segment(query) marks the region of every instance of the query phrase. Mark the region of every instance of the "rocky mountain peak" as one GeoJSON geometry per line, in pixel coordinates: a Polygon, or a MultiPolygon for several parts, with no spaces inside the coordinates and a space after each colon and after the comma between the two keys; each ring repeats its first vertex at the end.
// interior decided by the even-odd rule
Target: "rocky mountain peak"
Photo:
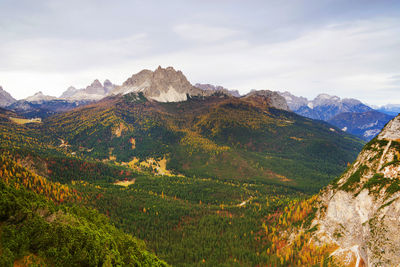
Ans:
{"type": "Polygon", "coordinates": [[[297,110],[301,107],[303,106],[307,106],[309,102],[307,98],[303,97],[298,97],[294,95],[287,91],[283,92],[278,92],[280,95],[284,97],[288,105],[291,110],[297,110]]]}
{"type": "Polygon", "coordinates": [[[110,87],[114,86],[110,80],[106,79],[103,83],[104,87],[110,88],[110,87]]]}
{"type": "Polygon", "coordinates": [[[78,89],[74,88],[76,87],[71,86],[69,87],[68,87],[66,91],[64,91],[60,97],[60,98],[64,99],[65,98],[69,98],[73,96],[78,90],[78,89]]]}
{"type": "Polygon", "coordinates": [[[181,71],[177,71],[172,67],[162,68],[160,65],[155,71],[145,70],[141,71],[125,81],[122,86],[118,87],[111,91],[112,95],[122,94],[122,95],[134,92],[142,92],[146,98],[160,102],[178,102],[187,100],[187,96],[201,96],[205,95],[202,90],[191,85],[181,71]]]}
{"type": "Polygon", "coordinates": [[[105,94],[103,84],[102,86],[101,82],[97,79],[90,84],[92,85],[87,86],[85,90],[84,91],[88,94],[92,94],[103,95],[105,94]]]}
{"type": "Polygon", "coordinates": [[[48,101],[57,99],[56,97],[47,95],[44,95],[42,91],[39,91],[33,95],[26,98],[25,101],[32,102],[37,102],[48,101]]]}
{"type": "Polygon", "coordinates": [[[341,99],[337,96],[333,96],[326,94],[320,94],[312,101],[314,108],[315,106],[326,105],[340,105],[341,101],[341,99]]]}
{"type": "Polygon", "coordinates": [[[263,106],[268,107],[285,110],[289,111],[290,110],[284,97],[282,96],[277,92],[272,91],[268,90],[252,90],[251,92],[244,96],[244,99],[250,99],[255,101],[261,104],[260,101],[262,102],[263,106]]]}
{"type": "Polygon", "coordinates": [[[346,112],[355,112],[360,113],[365,112],[373,110],[368,106],[355,99],[341,99],[340,97],[327,94],[320,94],[312,100],[308,100],[307,98],[303,97],[299,97],[295,96],[288,92],[279,92],[286,100],[290,109],[296,113],[303,116],[313,119],[328,121],[335,117],[337,115],[346,112]]]}
{"type": "Polygon", "coordinates": [[[99,100],[103,98],[111,91],[115,88],[115,85],[110,82],[112,81],[106,80],[105,80],[103,85],[98,79],[95,79],[90,85],[85,88],[81,89],[77,89],[74,87],[70,87],[62,94],[60,98],[74,101],[89,100],[99,100]]]}
{"type": "Polygon", "coordinates": [[[196,83],[195,86],[196,87],[201,89],[205,91],[218,92],[222,92],[222,93],[236,97],[240,97],[241,96],[238,90],[232,90],[225,88],[222,86],[215,86],[211,84],[204,84],[196,83]]]}
{"type": "Polygon", "coordinates": [[[5,107],[17,101],[15,99],[6,91],[0,86],[0,107],[5,107]]]}

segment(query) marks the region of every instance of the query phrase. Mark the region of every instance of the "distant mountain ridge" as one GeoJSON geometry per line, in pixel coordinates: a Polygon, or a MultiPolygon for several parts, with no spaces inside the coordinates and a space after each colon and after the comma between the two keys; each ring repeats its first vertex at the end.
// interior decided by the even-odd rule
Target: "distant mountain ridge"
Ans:
{"type": "Polygon", "coordinates": [[[286,100],[290,109],[300,115],[314,119],[322,120],[326,121],[341,113],[346,112],[356,112],[360,113],[372,110],[372,108],[364,104],[360,101],[356,99],[342,99],[337,96],[333,96],[326,94],[320,94],[312,100],[308,100],[307,98],[295,96],[288,92],[279,92],[286,100]]]}
{"type": "Polygon", "coordinates": [[[83,89],[75,89],[77,88],[71,86],[65,91],[63,93],[60,97],[61,99],[72,100],[99,100],[107,96],[116,86],[107,79],[105,80],[103,84],[97,79],[96,79],[90,85],[83,89]]]}
{"type": "Polygon", "coordinates": [[[393,119],[393,116],[385,114],[375,110],[360,113],[352,112],[347,112],[341,113],[328,120],[329,123],[336,126],[340,128],[344,131],[346,131],[358,136],[363,137],[364,140],[369,140],[376,136],[389,120],[393,119]]]}
{"type": "Polygon", "coordinates": [[[232,90],[225,88],[222,86],[217,86],[210,84],[206,84],[196,83],[194,86],[201,89],[205,91],[208,91],[221,92],[229,94],[235,97],[239,97],[241,96],[238,90],[232,90]]]}
{"type": "Polygon", "coordinates": [[[400,112],[400,104],[390,104],[379,107],[376,107],[376,111],[377,110],[381,112],[385,113],[389,115],[397,116],[400,112]]]}
{"type": "Polygon", "coordinates": [[[286,100],[290,109],[298,114],[309,118],[327,121],[331,124],[341,129],[368,141],[377,135],[387,122],[394,117],[375,110],[367,105],[356,99],[342,99],[337,96],[333,96],[326,94],[321,94],[312,100],[306,99],[308,98],[295,96],[288,92],[279,92],[286,100]]]}

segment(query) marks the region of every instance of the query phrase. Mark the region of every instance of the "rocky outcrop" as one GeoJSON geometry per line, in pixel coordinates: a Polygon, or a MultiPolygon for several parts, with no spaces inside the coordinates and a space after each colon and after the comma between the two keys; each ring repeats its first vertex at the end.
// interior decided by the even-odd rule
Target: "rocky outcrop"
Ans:
{"type": "Polygon", "coordinates": [[[6,91],[0,86],[0,107],[5,107],[17,101],[15,99],[6,91]]]}
{"type": "Polygon", "coordinates": [[[346,258],[352,257],[358,259],[358,266],[399,266],[400,260],[400,212],[400,116],[389,122],[379,135],[364,147],[357,159],[342,176],[326,188],[320,195],[319,209],[312,225],[318,228],[315,234],[315,239],[321,243],[332,243],[337,244],[339,248],[333,255],[342,265],[346,265],[346,258]]]}
{"type": "Polygon", "coordinates": [[[230,90],[221,86],[216,86],[209,84],[204,84],[196,83],[195,86],[196,87],[201,89],[205,91],[217,92],[221,92],[228,95],[235,97],[239,97],[241,96],[238,90],[230,90]]]}
{"type": "Polygon", "coordinates": [[[99,100],[107,96],[116,86],[109,81],[110,80],[105,80],[103,85],[100,81],[96,79],[90,85],[83,89],[77,89],[73,87],[69,87],[61,96],[60,99],[70,100],[72,101],[93,100],[99,100]]]}
{"type": "Polygon", "coordinates": [[[143,70],[133,76],[124,82],[122,86],[116,87],[110,94],[115,95],[119,94],[123,95],[134,92],[138,93],[142,92],[147,99],[154,100],[160,102],[175,102],[186,101],[188,97],[209,95],[210,93],[204,91],[191,85],[181,71],[177,71],[171,67],[164,68],[158,67],[155,71],[143,70]]]}
{"type": "Polygon", "coordinates": [[[290,110],[284,97],[283,97],[277,92],[266,90],[262,90],[256,91],[254,90],[249,93],[243,97],[243,99],[252,101],[262,105],[265,107],[270,107],[283,110],[290,111],[290,110]]]}

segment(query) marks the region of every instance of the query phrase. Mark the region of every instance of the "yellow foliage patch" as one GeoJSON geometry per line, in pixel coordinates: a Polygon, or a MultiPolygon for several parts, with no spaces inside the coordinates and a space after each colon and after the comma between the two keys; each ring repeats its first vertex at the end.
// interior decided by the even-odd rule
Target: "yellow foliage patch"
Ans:
{"type": "Polygon", "coordinates": [[[293,137],[289,137],[292,139],[298,141],[302,141],[303,139],[304,138],[293,137]]]}
{"type": "Polygon", "coordinates": [[[117,181],[113,184],[123,186],[125,187],[129,187],[128,186],[135,183],[136,179],[132,179],[132,180],[121,181],[117,181]]]}
{"type": "Polygon", "coordinates": [[[16,118],[10,117],[9,119],[15,123],[18,124],[36,123],[42,123],[41,118],[26,119],[20,118],[16,118]]]}
{"type": "Polygon", "coordinates": [[[220,146],[208,139],[203,137],[199,134],[195,132],[188,130],[184,130],[185,134],[186,133],[184,137],[180,141],[182,145],[188,146],[192,151],[190,152],[199,151],[200,151],[212,154],[218,154],[224,151],[226,151],[230,149],[230,147],[226,146],[220,146]]]}
{"type": "Polygon", "coordinates": [[[135,149],[136,147],[136,141],[132,136],[129,141],[131,143],[132,147],[132,149],[135,149]]]}
{"type": "Polygon", "coordinates": [[[165,156],[161,159],[159,159],[149,158],[141,162],[138,158],[134,157],[130,162],[122,162],[122,165],[128,166],[133,169],[138,170],[142,170],[142,168],[152,168],[155,172],[155,174],[160,175],[162,175],[173,176],[173,175],[166,167],[167,160],[165,156]]]}

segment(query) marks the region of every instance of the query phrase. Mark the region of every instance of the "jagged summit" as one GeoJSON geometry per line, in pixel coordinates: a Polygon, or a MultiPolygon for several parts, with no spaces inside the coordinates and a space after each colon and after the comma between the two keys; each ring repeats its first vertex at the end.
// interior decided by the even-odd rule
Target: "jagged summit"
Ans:
{"type": "Polygon", "coordinates": [[[64,91],[60,97],[60,98],[64,99],[72,97],[78,90],[79,89],[74,88],[76,87],[71,86],[69,87],[68,87],[66,91],[64,91]]]}
{"type": "Polygon", "coordinates": [[[17,101],[15,99],[6,91],[0,86],[0,107],[5,107],[17,101]]]}
{"type": "Polygon", "coordinates": [[[172,67],[162,68],[160,65],[155,71],[143,70],[126,80],[123,85],[116,88],[110,93],[113,95],[123,94],[122,95],[134,92],[142,92],[146,98],[161,102],[178,102],[187,100],[187,96],[201,96],[208,95],[207,92],[193,86],[186,78],[181,71],[177,71],[172,67]]]}
{"type": "Polygon", "coordinates": [[[394,117],[375,110],[356,99],[348,98],[341,99],[340,97],[327,94],[320,94],[311,101],[304,97],[297,97],[286,91],[287,92],[279,92],[286,100],[290,109],[300,115],[313,119],[322,120],[329,123],[366,141],[370,140],[376,136],[387,122],[394,117]]]}
{"type": "Polygon", "coordinates": [[[240,97],[241,96],[238,90],[232,90],[225,88],[222,86],[215,86],[211,84],[206,84],[196,83],[195,86],[196,87],[201,89],[205,91],[220,92],[236,97],[240,97]]]}
{"type": "Polygon", "coordinates": [[[60,98],[62,99],[73,100],[99,100],[105,97],[110,92],[115,88],[115,85],[111,83],[108,79],[104,81],[104,85],[97,79],[95,79],[90,85],[85,88],[81,89],[77,89],[74,87],[70,87],[62,94],[60,98]]]}
{"type": "Polygon", "coordinates": [[[299,113],[304,113],[300,114],[314,119],[320,119],[327,120],[340,113],[347,112],[363,112],[368,111],[373,109],[356,99],[348,98],[341,99],[340,97],[327,94],[323,93],[316,96],[313,100],[309,100],[304,97],[299,97],[295,96],[289,92],[285,91],[286,92],[279,92],[279,94],[285,97],[290,109],[299,113]],[[325,110],[320,110],[329,108],[325,115],[325,110]]]}

